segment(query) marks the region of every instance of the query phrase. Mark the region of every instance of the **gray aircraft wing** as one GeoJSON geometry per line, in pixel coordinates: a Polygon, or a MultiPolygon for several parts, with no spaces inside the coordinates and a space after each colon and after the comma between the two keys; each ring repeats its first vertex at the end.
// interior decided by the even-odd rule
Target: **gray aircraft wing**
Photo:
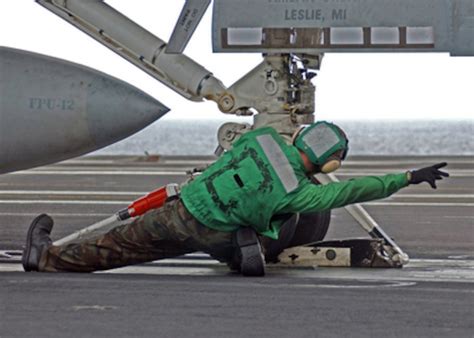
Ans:
{"type": "Polygon", "coordinates": [[[175,54],[182,53],[202,18],[211,2],[211,0],[187,0],[182,10],[173,32],[166,48],[166,53],[175,54]]]}
{"type": "Polygon", "coordinates": [[[214,0],[213,19],[213,47],[215,52],[238,52],[281,53],[297,52],[310,53],[333,52],[447,52],[455,56],[474,56],[474,0],[353,0],[349,1],[333,0],[214,0]]]}

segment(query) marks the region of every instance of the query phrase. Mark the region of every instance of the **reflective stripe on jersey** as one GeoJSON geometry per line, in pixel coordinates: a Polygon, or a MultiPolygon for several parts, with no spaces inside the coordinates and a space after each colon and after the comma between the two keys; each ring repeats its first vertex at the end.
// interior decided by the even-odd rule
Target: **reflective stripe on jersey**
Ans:
{"type": "Polygon", "coordinates": [[[265,155],[275,171],[278,177],[282,183],[287,194],[294,190],[298,187],[298,180],[295,173],[293,168],[290,164],[286,156],[282,150],[279,145],[269,133],[265,135],[261,135],[256,137],[257,141],[261,147],[265,155]]]}

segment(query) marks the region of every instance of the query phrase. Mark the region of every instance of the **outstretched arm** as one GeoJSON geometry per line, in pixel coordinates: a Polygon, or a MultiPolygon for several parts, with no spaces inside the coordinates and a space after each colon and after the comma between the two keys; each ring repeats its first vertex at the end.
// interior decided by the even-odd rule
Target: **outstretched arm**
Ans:
{"type": "Polygon", "coordinates": [[[436,186],[435,181],[449,176],[448,174],[439,170],[447,164],[441,163],[430,167],[399,174],[391,174],[383,176],[371,176],[354,179],[342,182],[332,183],[325,185],[320,185],[308,184],[303,187],[294,193],[294,196],[290,203],[283,208],[282,212],[308,212],[321,211],[345,206],[351,204],[365,202],[385,198],[389,196],[410,184],[418,184],[424,182],[428,182],[435,190],[436,186]]]}

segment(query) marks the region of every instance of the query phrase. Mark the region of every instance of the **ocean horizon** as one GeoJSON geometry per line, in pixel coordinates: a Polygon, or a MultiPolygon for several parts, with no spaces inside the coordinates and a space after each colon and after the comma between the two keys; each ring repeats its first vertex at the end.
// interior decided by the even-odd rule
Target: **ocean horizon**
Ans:
{"type": "MultiPolygon", "coordinates": [[[[346,132],[350,141],[350,155],[417,155],[421,156],[446,155],[474,155],[474,119],[472,120],[378,120],[374,121],[362,120],[348,120],[332,121],[343,128],[346,132]]],[[[217,147],[217,130],[227,120],[164,120],[158,121],[132,136],[115,144],[90,154],[91,155],[142,155],[146,154],[161,155],[212,155],[217,147]]]]}

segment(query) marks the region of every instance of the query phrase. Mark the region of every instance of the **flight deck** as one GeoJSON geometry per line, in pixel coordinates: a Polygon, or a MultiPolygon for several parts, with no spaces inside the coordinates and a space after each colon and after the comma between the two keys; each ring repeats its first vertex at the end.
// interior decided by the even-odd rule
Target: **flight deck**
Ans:
{"type": "MultiPolygon", "coordinates": [[[[401,269],[323,268],[287,268],[276,265],[268,267],[266,278],[247,278],[230,272],[227,267],[201,253],[93,274],[61,274],[23,273],[19,259],[29,223],[37,214],[46,212],[56,220],[52,235],[55,240],[109,216],[144,194],[167,183],[179,183],[186,179],[186,171],[211,163],[214,157],[146,157],[116,156],[112,157],[85,157],[35,169],[0,176],[0,337],[24,336],[136,336],[225,337],[280,336],[285,337],[316,336],[360,336],[387,335],[392,336],[473,337],[474,326],[474,160],[470,157],[350,157],[337,175],[340,181],[360,176],[399,172],[447,160],[451,177],[439,183],[436,191],[425,185],[409,187],[387,199],[363,204],[370,214],[410,257],[410,263],[401,269]]],[[[333,210],[331,225],[326,239],[369,237],[343,209],[333,210]]]]}

